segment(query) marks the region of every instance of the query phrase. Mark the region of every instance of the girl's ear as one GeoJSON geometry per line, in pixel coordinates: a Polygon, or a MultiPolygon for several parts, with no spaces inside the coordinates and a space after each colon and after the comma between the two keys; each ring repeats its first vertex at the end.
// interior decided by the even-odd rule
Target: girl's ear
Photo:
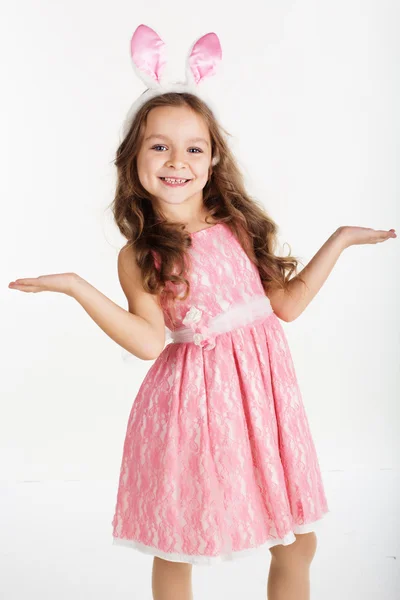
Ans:
{"type": "Polygon", "coordinates": [[[142,24],[137,27],[132,36],[130,44],[130,51],[133,67],[139,78],[150,88],[157,88],[160,84],[161,78],[167,62],[166,51],[166,45],[157,33],[148,26],[142,24]]]}
{"type": "Polygon", "coordinates": [[[217,66],[222,58],[222,50],[218,36],[215,33],[211,32],[199,38],[193,45],[190,50],[186,63],[186,73],[187,81],[197,85],[205,79],[215,74],[217,66]]]}

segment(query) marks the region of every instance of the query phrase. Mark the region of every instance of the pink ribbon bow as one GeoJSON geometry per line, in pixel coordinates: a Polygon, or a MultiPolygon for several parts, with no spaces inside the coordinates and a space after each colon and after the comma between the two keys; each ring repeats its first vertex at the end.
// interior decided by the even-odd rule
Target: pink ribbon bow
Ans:
{"type": "Polygon", "coordinates": [[[200,310],[195,306],[193,304],[186,314],[183,323],[191,328],[194,333],[193,338],[193,342],[197,345],[204,348],[205,350],[209,350],[215,347],[215,341],[216,333],[211,331],[209,327],[210,316],[200,310]]]}

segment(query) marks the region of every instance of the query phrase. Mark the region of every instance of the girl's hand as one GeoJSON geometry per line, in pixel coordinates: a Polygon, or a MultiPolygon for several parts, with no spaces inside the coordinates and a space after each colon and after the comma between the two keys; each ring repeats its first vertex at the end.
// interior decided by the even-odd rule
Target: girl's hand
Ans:
{"type": "Polygon", "coordinates": [[[338,233],[342,241],[344,249],[352,245],[371,244],[376,244],[385,241],[390,238],[396,238],[397,236],[394,229],[387,230],[376,230],[369,228],[350,226],[343,226],[339,228],[338,233]]]}
{"type": "Polygon", "coordinates": [[[70,296],[72,295],[73,284],[79,279],[80,279],[78,275],[74,273],[63,273],[61,274],[53,274],[40,276],[36,278],[28,278],[18,279],[13,282],[10,282],[8,287],[11,289],[17,289],[21,291],[37,293],[35,292],[49,291],[63,293],[70,296]]]}

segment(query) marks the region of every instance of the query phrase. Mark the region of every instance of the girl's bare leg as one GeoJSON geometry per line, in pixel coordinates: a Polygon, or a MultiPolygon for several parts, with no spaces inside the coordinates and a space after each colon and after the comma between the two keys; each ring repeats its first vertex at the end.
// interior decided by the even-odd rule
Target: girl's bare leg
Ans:
{"type": "Polygon", "coordinates": [[[317,545],[317,540],[315,532],[305,534],[296,534],[296,541],[292,544],[286,546],[280,545],[275,546],[269,549],[272,555],[267,588],[267,600],[310,600],[310,566],[316,551],[317,545]]]}
{"type": "Polygon", "coordinates": [[[152,578],[152,586],[153,600],[193,600],[192,583],[192,564],[179,562],[168,561],[155,556],[153,561],[152,578]]]}

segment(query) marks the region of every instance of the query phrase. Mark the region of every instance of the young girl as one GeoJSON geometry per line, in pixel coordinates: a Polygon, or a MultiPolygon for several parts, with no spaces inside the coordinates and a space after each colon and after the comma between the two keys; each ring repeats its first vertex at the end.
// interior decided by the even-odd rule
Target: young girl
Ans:
{"type": "Polygon", "coordinates": [[[296,258],[275,256],[277,227],[263,209],[246,194],[240,173],[213,112],[200,97],[196,80],[211,75],[222,53],[215,33],[204,36],[194,45],[187,61],[196,83],[159,85],[163,43],[152,29],[140,25],[133,36],[131,50],[135,67],[154,82],[133,106],[126,121],[124,138],[117,151],[118,182],[114,204],[115,221],[127,242],[118,255],[118,274],[130,310],[122,309],[74,272],[17,280],[8,287],[30,292],[53,291],[64,293],[78,301],[93,320],[124,349],[143,360],[155,360],[137,392],[128,421],[113,526],[113,541],[153,555],[152,587],[154,600],[188,600],[192,598],[191,571],[193,564],[210,565],[268,548],[271,554],[268,588],[268,600],[305,600],[309,598],[309,568],[316,549],[316,527],[328,510],[319,464],[287,342],[280,320],[291,322],[303,312],[320,289],[344,249],[355,244],[372,244],[396,237],[395,232],[345,226],[336,230],[301,273],[291,278],[298,265],[296,258]]]}

